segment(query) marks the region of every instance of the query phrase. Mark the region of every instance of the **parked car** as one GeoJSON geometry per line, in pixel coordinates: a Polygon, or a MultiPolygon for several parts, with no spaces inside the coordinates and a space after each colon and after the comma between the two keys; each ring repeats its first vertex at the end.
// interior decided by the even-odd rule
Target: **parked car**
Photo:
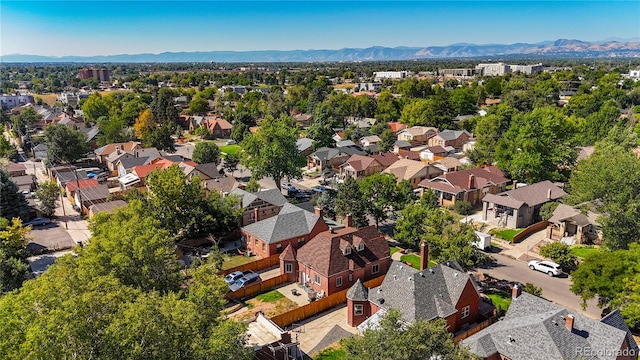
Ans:
{"type": "Polygon", "coordinates": [[[226,145],[235,145],[236,143],[236,141],[234,140],[227,140],[226,143],[226,145]]]}
{"type": "Polygon", "coordinates": [[[298,194],[298,189],[293,185],[289,183],[284,183],[282,186],[283,189],[287,190],[288,195],[291,196],[296,194],[297,192],[298,194]]]}
{"type": "Polygon", "coordinates": [[[35,192],[32,192],[28,190],[23,190],[25,191],[21,191],[26,200],[27,199],[35,198],[36,194],[35,192]]]}
{"type": "Polygon", "coordinates": [[[25,223],[24,222],[24,226],[30,226],[28,225],[35,226],[46,225],[51,223],[51,220],[47,218],[36,218],[32,220],[25,223]]]}
{"type": "Polygon", "coordinates": [[[312,188],[312,190],[318,193],[322,193],[326,191],[327,189],[326,187],[321,185],[317,185],[312,188]]]}
{"type": "Polygon", "coordinates": [[[229,285],[233,284],[234,283],[244,275],[243,272],[239,271],[235,271],[225,276],[224,281],[229,285]]]}
{"type": "Polygon", "coordinates": [[[230,285],[230,290],[235,292],[236,291],[248,285],[262,281],[258,273],[253,273],[249,274],[243,276],[230,285]]]}
{"type": "Polygon", "coordinates": [[[563,272],[559,264],[548,261],[539,261],[533,260],[529,262],[529,268],[532,270],[536,270],[547,274],[552,277],[561,275],[563,272]]]}

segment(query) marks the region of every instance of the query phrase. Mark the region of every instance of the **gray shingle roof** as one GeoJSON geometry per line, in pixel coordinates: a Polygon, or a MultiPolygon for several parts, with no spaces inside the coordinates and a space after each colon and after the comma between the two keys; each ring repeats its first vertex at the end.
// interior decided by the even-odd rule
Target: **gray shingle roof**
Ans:
{"type": "Polygon", "coordinates": [[[440,317],[444,318],[456,312],[455,306],[467,283],[471,281],[469,275],[444,264],[440,264],[427,270],[419,271],[402,263],[393,261],[383,282],[379,287],[371,289],[368,296],[369,301],[385,309],[394,308],[400,310],[405,321],[412,322],[419,320],[429,320],[440,317]]]}
{"type": "Polygon", "coordinates": [[[491,202],[513,208],[520,208],[523,204],[527,204],[530,207],[534,207],[541,204],[558,199],[566,195],[566,192],[546,179],[545,181],[540,182],[515,189],[504,192],[496,195],[488,196],[489,194],[482,199],[486,202],[491,202]]]}
{"type": "Polygon", "coordinates": [[[612,316],[610,322],[626,327],[622,330],[603,321],[601,322],[574,313],[574,324],[572,332],[565,326],[565,318],[571,312],[561,307],[543,299],[523,292],[511,304],[504,319],[462,341],[461,345],[469,347],[471,351],[483,357],[487,357],[497,353],[501,354],[513,360],[541,360],[616,359],[616,355],[628,335],[628,328],[612,316]],[[585,353],[586,349],[598,350],[591,353],[585,353]]]}
{"type": "Polygon", "coordinates": [[[438,133],[438,135],[442,138],[447,141],[452,140],[454,140],[458,138],[463,134],[467,134],[469,136],[471,135],[465,130],[444,130],[438,133]]]}
{"type": "Polygon", "coordinates": [[[272,189],[250,193],[244,190],[240,189],[236,189],[231,193],[240,197],[242,200],[241,206],[245,208],[249,207],[256,199],[260,199],[271,204],[278,206],[282,206],[287,203],[288,203],[286,199],[278,189],[272,189]]]}
{"type": "Polygon", "coordinates": [[[367,301],[368,299],[368,288],[361,282],[359,278],[358,278],[356,282],[349,289],[346,295],[346,298],[351,300],[358,301],[367,301]]]}
{"type": "Polygon", "coordinates": [[[281,210],[278,215],[253,223],[242,228],[245,231],[251,234],[265,242],[271,244],[281,241],[306,235],[312,232],[320,218],[313,213],[304,210],[292,204],[286,203],[281,210]]]}
{"type": "Polygon", "coordinates": [[[133,157],[129,158],[123,158],[119,160],[123,167],[128,170],[131,169],[136,166],[143,165],[146,163],[149,158],[150,157],[141,157],[135,158],[137,157],[133,157]]]}

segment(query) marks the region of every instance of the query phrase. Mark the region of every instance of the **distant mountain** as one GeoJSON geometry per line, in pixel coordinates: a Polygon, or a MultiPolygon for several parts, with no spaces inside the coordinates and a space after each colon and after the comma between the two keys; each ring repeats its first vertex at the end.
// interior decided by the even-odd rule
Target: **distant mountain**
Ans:
{"type": "Polygon", "coordinates": [[[337,50],[297,50],[285,51],[275,50],[251,51],[174,52],[112,55],[98,56],[69,56],[57,57],[19,54],[0,56],[0,62],[42,62],[117,63],[184,62],[322,62],[345,61],[367,61],[433,59],[467,58],[510,57],[519,56],[545,58],[557,58],[561,57],[588,58],[640,57],[640,41],[626,42],[622,41],[588,42],[579,40],[559,39],[555,41],[547,41],[534,44],[520,43],[506,45],[494,44],[479,45],[462,43],[446,46],[414,47],[397,47],[393,48],[376,46],[367,48],[345,48],[337,50]]]}

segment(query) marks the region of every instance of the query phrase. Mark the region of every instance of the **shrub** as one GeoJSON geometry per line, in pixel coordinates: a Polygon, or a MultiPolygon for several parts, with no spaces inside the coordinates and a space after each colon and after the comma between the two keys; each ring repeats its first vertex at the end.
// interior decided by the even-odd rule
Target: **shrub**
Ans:
{"type": "Polygon", "coordinates": [[[473,209],[471,204],[469,202],[465,201],[456,201],[454,205],[454,210],[459,214],[464,216],[469,215],[471,214],[473,209]]]}
{"type": "Polygon", "coordinates": [[[541,296],[542,294],[542,289],[539,287],[538,287],[531,283],[526,283],[523,289],[523,291],[536,296],[541,296]]]}
{"type": "Polygon", "coordinates": [[[540,247],[540,255],[551,259],[560,265],[565,272],[570,272],[576,269],[577,265],[577,259],[575,255],[573,255],[569,246],[563,243],[559,242],[553,242],[540,247]]]}

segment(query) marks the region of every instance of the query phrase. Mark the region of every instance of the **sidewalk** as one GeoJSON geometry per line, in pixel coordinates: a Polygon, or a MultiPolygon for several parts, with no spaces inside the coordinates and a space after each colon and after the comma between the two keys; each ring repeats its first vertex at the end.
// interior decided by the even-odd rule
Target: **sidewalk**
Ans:
{"type": "Polygon", "coordinates": [[[540,243],[546,241],[546,229],[543,229],[529,236],[519,243],[505,246],[503,250],[502,254],[518,260],[529,262],[531,260],[541,260],[542,258],[537,252],[540,243]]]}

